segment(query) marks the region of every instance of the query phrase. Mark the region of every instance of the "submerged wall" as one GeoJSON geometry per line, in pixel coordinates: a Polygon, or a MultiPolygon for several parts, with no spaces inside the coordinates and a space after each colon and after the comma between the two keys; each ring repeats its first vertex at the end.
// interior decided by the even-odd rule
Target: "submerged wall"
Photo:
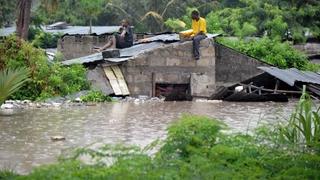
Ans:
{"type": "Polygon", "coordinates": [[[139,55],[134,59],[126,62],[122,64],[122,70],[130,91],[131,95],[135,96],[140,95],[155,96],[155,88],[156,84],[190,84],[191,96],[208,97],[215,91],[215,50],[213,44],[213,40],[209,39],[205,39],[201,43],[200,51],[201,55],[200,60],[196,61],[193,57],[192,52],[192,41],[180,43],[165,44],[159,48],[139,55]]]}
{"type": "Polygon", "coordinates": [[[254,58],[250,57],[235,50],[227,47],[221,44],[215,43],[216,59],[216,66],[215,73],[217,86],[229,86],[248,79],[264,72],[260,70],[256,67],[263,66],[269,66],[269,65],[258,60],[254,58]]]}

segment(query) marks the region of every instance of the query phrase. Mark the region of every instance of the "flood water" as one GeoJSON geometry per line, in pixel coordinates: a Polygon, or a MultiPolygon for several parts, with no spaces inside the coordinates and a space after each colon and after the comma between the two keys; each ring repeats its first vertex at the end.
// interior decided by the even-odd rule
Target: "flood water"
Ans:
{"type": "Polygon", "coordinates": [[[174,121],[184,113],[210,116],[221,120],[227,124],[233,132],[246,132],[253,129],[259,124],[263,122],[274,123],[278,121],[277,117],[288,117],[297,102],[293,101],[288,103],[275,103],[271,102],[263,103],[240,103],[224,102],[216,103],[194,102],[149,102],[140,104],[124,102],[122,103],[116,103],[100,104],[96,106],[78,106],[43,109],[39,109],[25,110],[19,114],[14,116],[0,116],[0,169],[10,169],[23,174],[30,172],[32,168],[44,164],[56,162],[58,156],[67,149],[74,147],[81,147],[95,143],[111,143],[115,144],[119,143],[140,145],[142,147],[148,144],[158,138],[164,138],[166,135],[166,129],[170,123],[174,121]],[[50,137],[57,135],[65,136],[66,140],[64,141],[53,142],[50,137]]]}

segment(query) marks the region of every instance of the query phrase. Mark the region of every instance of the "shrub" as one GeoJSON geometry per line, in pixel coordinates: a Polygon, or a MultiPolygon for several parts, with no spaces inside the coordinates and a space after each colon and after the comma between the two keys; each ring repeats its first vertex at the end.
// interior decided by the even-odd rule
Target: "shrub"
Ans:
{"type": "Polygon", "coordinates": [[[104,95],[101,91],[91,91],[86,95],[81,97],[81,100],[85,102],[112,102],[112,98],[109,96],[104,95]]]}
{"type": "Polygon", "coordinates": [[[218,137],[218,133],[221,128],[222,123],[216,120],[209,118],[201,116],[195,116],[185,115],[178,121],[170,126],[168,130],[168,136],[165,142],[165,144],[160,150],[162,155],[165,155],[177,157],[186,158],[197,151],[197,149],[209,149],[214,146],[218,137]]]}
{"type": "Polygon", "coordinates": [[[86,80],[86,70],[81,65],[77,65],[66,67],[62,66],[59,62],[49,63],[45,54],[42,50],[33,47],[30,43],[20,40],[13,36],[9,36],[4,42],[0,44],[0,69],[5,68],[25,68],[29,69],[31,81],[27,82],[25,86],[11,96],[12,99],[29,99],[31,100],[42,99],[53,96],[57,96],[66,95],[77,91],[84,90],[89,88],[88,84],[86,80]]]}
{"type": "Polygon", "coordinates": [[[32,45],[38,48],[44,48],[42,49],[51,48],[56,48],[58,43],[58,40],[61,36],[61,34],[53,34],[42,31],[38,32],[40,33],[37,33],[32,41],[32,45]]]}
{"type": "Polygon", "coordinates": [[[259,39],[255,39],[243,40],[239,39],[217,38],[218,42],[226,46],[230,47],[248,55],[256,58],[276,66],[280,68],[296,68],[302,70],[308,70],[315,71],[320,70],[320,66],[313,64],[308,61],[306,56],[302,53],[296,50],[292,47],[286,42],[281,42],[277,40],[272,40],[266,37],[259,39]]]}
{"type": "Polygon", "coordinates": [[[57,164],[36,168],[31,174],[24,176],[18,176],[11,173],[0,173],[4,178],[23,179],[319,179],[320,158],[319,154],[303,152],[296,152],[291,149],[278,149],[262,142],[257,141],[253,136],[239,134],[237,135],[232,134],[226,135],[219,131],[224,127],[220,122],[213,119],[201,116],[185,116],[169,127],[167,140],[163,140],[163,145],[154,158],[144,154],[142,150],[134,147],[116,146],[107,145],[97,149],[81,149],[76,151],[76,155],[61,161],[57,164]],[[97,160],[93,165],[87,165],[76,160],[82,154],[88,154],[97,160]]]}
{"type": "Polygon", "coordinates": [[[6,69],[0,70],[0,93],[1,91],[0,98],[0,107],[6,99],[12,94],[22,87],[25,82],[28,81],[29,71],[26,69],[20,68],[22,69],[6,69]]]}

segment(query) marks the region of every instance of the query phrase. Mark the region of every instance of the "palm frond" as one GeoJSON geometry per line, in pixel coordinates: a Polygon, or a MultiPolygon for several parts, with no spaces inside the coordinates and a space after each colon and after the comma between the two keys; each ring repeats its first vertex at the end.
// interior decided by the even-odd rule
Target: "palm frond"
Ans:
{"type": "Polygon", "coordinates": [[[29,80],[29,72],[28,70],[24,68],[19,68],[21,69],[4,69],[0,71],[0,105],[12,94],[22,87],[25,82],[29,80]]]}
{"type": "Polygon", "coordinates": [[[150,11],[146,13],[141,19],[141,21],[143,21],[147,19],[145,18],[152,17],[158,22],[161,23],[163,23],[163,17],[158,13],[154,11],[150,11]]]}

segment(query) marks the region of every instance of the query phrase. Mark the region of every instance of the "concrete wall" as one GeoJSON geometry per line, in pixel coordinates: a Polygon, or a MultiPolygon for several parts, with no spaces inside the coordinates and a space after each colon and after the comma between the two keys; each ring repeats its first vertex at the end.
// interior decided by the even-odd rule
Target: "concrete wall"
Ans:
{"type": "Polygon", "coordinates": [[[254,58],[250,57],[232,49],[217,43],[215,43],[216,59],[216,72],[215,70],[216,82],[217,86],[229,86],[238,83],[262,73],[263,71],[257,69],[257,67],[262,66],[270,66],[254,58]]]}
{"type": "Polygon", "coordinates": [[[193,57],[192,52],[192,42],[188,42],[167,44],[162,47],[140,55],[133,60],[126,62],[122,65],[122,70],[128,85],[130,92],[132,96],[143,95],[154,96],[154,87],[156,83],[167,84],[189,84],[192,76],[191,95],[196,96],[208,97],[215,91],[215,50],[213,45],[213,41],[209,39],[206,39],[201,42],[201,49],[200,47],[201,55],[200,60],[196,61],[193,57]]]}
{"type": "Polygon", "coordinates": [[[308,55],[306,56],[311,56],[320,55],[320,43],[306,43],[304,44],[299,44],[292,46],[296,49],[305,53],[306,54],[308,55]]]}
{"type": "Polygon", "coordinates": [[[93,53],[94,51],[92,50],[94,46],[96,46],[100,47],[106,44],[108,40],[109,36],[108,35],[96,36],[85,35],[83,36],[77,36],[71,35],[73,36],[65,36],[61,39],[58,41],[58,45],[57,49],[64,55],[64,59],[67,60],[80,57],[86,56],[93,53]]]}

